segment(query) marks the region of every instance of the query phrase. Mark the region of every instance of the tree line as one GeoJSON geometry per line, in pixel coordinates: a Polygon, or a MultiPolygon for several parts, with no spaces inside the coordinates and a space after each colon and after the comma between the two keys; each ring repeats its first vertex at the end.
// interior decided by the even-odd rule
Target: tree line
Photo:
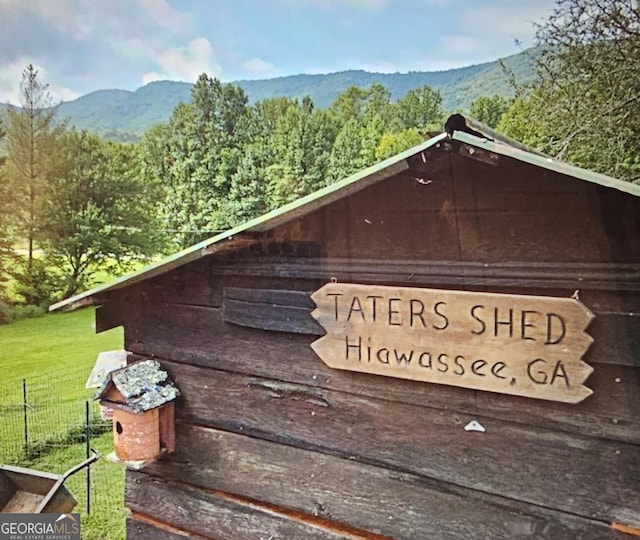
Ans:
{"type": "Polygon", "coordinates": [[[348,89],[327,109],[317,109],[310,99],[273,98],[250,105],[242,88],[202,74],[193,86],[190,102],[178,104],[167,123],[154,126],[135,145],[108,142],[91,133],[79,132],[55,116],[57,108],[33,65],[24,70],[21,86],[22,108],[9,109],[5,130],[0,135],[5,150],[1,170],[2,207],[0,229],[0,270],[5,283],[12,283],[11,294],[24,304],[45,305],[90,285],[95,274],[125,272],[147,257],[182,248],[318,189],[423,140],[419,130],[441,130],[444,114],[439,93],[428,87],[411,90],[402,99],[392,102],[390,92],[381,85],[348,89]]]}
{"type": "MultiPolygon", "coordinates": [[[[23,73],[21,109],[11,109],[0,131],[0,302],[45,305],[90,286],[99,273],[123,273],[148,257],[182,248],[293,200],[421,142],[429,132],[441,132],[445,114],[440,93],[426,86],[409,91],[403,98],[393,101],[390,92],[378,83],[368,88],[350,87],[326,109],[317,108],[311,99],[273,98],[250,104],[242,88],[202,74],[192,88],[190,101],[177,106],[167,122],[150,128],[137,144],[109,143],[90,133],[77,131],[56,116],[57,108],[35,68],[29,64],[23,73]]],[[[497,96],[480,97],[473,103],[468,114],[498,131],[553,156],[631,181],[639,181],[640,97],[640,14],[632,0],[558,0],[555,12],[538,31],[538,41],[548,47],[538,62],[538,82],[525,88],[514,81],[515,97],[510,100],[497,96]]]]}

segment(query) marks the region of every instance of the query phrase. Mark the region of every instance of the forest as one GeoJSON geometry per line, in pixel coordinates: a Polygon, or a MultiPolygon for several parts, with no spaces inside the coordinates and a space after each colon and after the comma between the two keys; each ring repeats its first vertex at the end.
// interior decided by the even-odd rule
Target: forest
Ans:
{"type": "MultiPolygon", "coordinates": [[[[251,103],[275,97],[285,97],[302,100],[307,95],[313,100],[315,107],[325,109],[343,92],[351,86],[367,88],[378,82],[390,90],[392,99],[396,100],[405,95],[408,90],[427,85],[441,93],[443,107],[447,110],[467,110],[477,97],[497,95],[512,97],[514,89],[510,81],[515,76],[521,84],[531,82],[534,78],[532,62],[540,52],[540,48],[530,48],[516,54],[490,62],[441,71],[394,73],[374,73],[361,70],[351,70],[325,74],[302,74],[266,79],[242,80],[233,82],[242,88],[251,103]]],[[[166,122],[177,103],[189,101],[192,84],[178,81],[153,81],[133,91],[117,90],[98,90],[71,101],[61,103],[58,114],[80,129],[100,134],[102,138],[119,142],[137,142],[145,131],[157,123],[166,122]]]]}
{"type": "MultiPolygon", "coordinates": [[[[136,143],[116,143],[66,125],[37,70],[29,64],[22,74],[20,108],[10,108],[0,131],[0,322],[38,311],[109,276],[124,273],[155,257],[178,250],[316,190],[423,141],[428,135],[442,131],[447,115],[440,92],[428,86],[413,89],[397,99],[382,85],[348,88],[326,108],[317,107],[312,99],[272,98],[251,103],[241,86],[222,82],[203,73],[192,88],[189,102],[178,104],[168,121],[151,127],[136,143]]],[[[537,76],[534,82],[513,79],[514,99],[486,95],[475,100],[465,114],[545,154],[631,182],[640,183],[640,12],[634,0],[558,0],[552,16],[538,28],[537,39],[544,51],[533,59],[537,76]]]]}

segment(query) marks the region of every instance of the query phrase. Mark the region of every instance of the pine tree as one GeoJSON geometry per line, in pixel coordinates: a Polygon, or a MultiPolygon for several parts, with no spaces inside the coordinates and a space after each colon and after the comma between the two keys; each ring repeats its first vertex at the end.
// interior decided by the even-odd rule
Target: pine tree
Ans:
{"type": "Polygon", "coordinates": [[[7,140],[6,187],[9,194],[9,217],[17,238],[27,242],[27,252],[26,261],[14,269],[14,275],[22,289],[22,293],[27,303],[38,303],[40,299],[33,289],[37,281],[41,281],[43,271],[34,256],[36,243],[41,229],[42,209],[48,174],[49,158],[55,145],[55,140],[60,128],[55,125],[57,108],[48,90],[48,85],[40,81],[37,69],[30,63],[23,72],[20,88],[21,108],[10,107],[8,113],[7,140]]]}
{"type": "Polygon", "coordinates": [[[27,242],[27,258],[24,278],[28,280],[32,275],[34,268],[34,251],[41,223],[43,195],[47,183],[48,167],[54,148],[57,131],[55,124],[57,109],[49,92],[48,85],[41,82],[37,70],[30,63],[23,72],[20,87],[21,108],[9,107],[7,134],[7,152],[6,177],[11,199],[10,213],[17,235],[27,242]]]}

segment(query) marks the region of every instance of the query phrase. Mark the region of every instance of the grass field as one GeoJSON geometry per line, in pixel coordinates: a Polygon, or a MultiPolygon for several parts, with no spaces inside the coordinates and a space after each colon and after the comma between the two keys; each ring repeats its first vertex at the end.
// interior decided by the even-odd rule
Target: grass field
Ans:
{"type": "MultiPolygon", "coordinates": [[[[0,326],[0,415],[0,461],[8,461],[39,470],[61,474],[85,459],[86,444],[82,440],[85,404],[93,392],[84,387],[99,351],[122,349],[123,339],[121,328],[95,335],[93,308],[74,312],[49,315],[34,319],[22,320],[9,325],[0,326]],[[25,448],[22,385],[22,379],[26,379],[27,395],[28,443],[38,451],[29,453],[29,459],[7,459],[6,455],[17,456],[25,448]]],[[[120,540],[124,538],[124,470],[120,465],[112,464],[101,458],[91,469],[91,516],[86,513],[86,471],[81,472],[71,477],[65,484],[79,502],[74,511],[81,513],[83,540],[120,540]]],[[[112,437],[110,431],[91,439],[91,445],[104,456],[112,451],[112,437]]],[[[97,417],[97,406],[94,402],[91,407],[93,417],[97,417]]]]}
{"type": "Polygon", "coordinates": [[[100,351],[122,348],[123,340],[121,328],[97,334],[94,329],[94,309],[85,309],[73,312],[47,315],[43,317],[18,321],[10,325],[0,326],[0,370],[5,378],[26,378],[52,372],[64,372],[77,373],[84,369],[85,382],[94,363],[97,355],[100,351]]]}

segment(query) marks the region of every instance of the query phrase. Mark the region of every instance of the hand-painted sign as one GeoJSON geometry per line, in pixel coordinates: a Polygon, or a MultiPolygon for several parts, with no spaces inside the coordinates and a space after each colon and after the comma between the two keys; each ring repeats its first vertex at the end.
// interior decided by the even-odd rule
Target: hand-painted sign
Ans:
{"type": "Polygon", "coordinates": [[[583,384],[593,369],[581,359],[593,340],[585,331],[594,316],[584,305],[575,299],[398,287],[329,283],[311,295],[317,307],[311,314],[326,331],[326,335],[313,343],[312,348],[329,367],[341,369],[570,403],[580,402],[593,392],[583,384]]]}

